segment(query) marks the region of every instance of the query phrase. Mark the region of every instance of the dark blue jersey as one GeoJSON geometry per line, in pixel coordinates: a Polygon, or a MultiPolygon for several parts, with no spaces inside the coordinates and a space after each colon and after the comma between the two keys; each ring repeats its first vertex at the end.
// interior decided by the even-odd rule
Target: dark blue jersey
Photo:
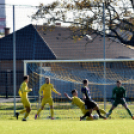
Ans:
{"type": "Polygon", "coordinates": [[[81,92],[87,97],[85,98],[89,98],[91,101],[91,97],[90,90],[88,87],[84,86],[81,88],[81,92]]]}

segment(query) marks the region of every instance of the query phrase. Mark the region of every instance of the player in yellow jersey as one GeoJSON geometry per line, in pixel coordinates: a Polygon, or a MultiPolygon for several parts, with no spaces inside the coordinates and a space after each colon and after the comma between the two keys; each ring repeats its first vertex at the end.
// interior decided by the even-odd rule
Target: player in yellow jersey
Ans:
{"type": "Polygon", "coordinates": [[[45,84],[41,86],[40,90],[39,91],[39,95],[43,98],[42,101],[41,108],[38,110],[36,116],[35,114],[35,118],[36,120],[39,114],[44,108],[45,104],[47,104],[48,103],[50,107],[51,114],[51,118],[53,121],[54,117],[54,112],[53,101],[51,93],[52,91],[59,95],[60,97],[61,95],[61,93],[57,92],[56,89],[55,90],[53,84],[50,83],[50,78],[46,78],[45,80],[45,84]]]}
{"type": "MultiPolygon", "coordinates": [[[[85,107],[85,103],[79,98],[78,97],[78,91],[77,90],[73,90],[72,93],[73,97],[68,96],[68,95],[69,94],[65,93],[64,94],[68,99],[72,101],[72,104],[74,104],[78,106],[81,110],[84,116],[88,118],[85,119],[89,120],[93,120],[92,111],[95,109],[90,108],[92,109],[86,109],[85,107]]],[[[106,114],[106,112],[105,111],[101,109],[101,111],[100,109],[101,113],[106,114]]],[[[80,119],[81,121],[81,116],[80,119]]]]}
{"type": "MultiPolygon", "coordinates": [[[[85,109],[85,104],[79,97],[78,99],[78,94],[77,90],[73,90],[72,93],[73,97],[68,96],[67,92],[66,94],[65,92],[64,94],[68,99],[72,101],[72,104],[74,104],[80,108],[82,113],[84,114],[82,115],[87,115],[85,116],[89,118],[89,119],[93,120],[93,117],[91,113],[92,113],[92,109],[85,109]]],[[[81,120],[81,119],[80,118],[80,120],[81,120]]]]}
{"type": "Polygon", "coordinates": [[[21,114],[24,114],[25,112],[25,115],[22,121],[26,121],[26,119],[30,113],[31,109],[31,107],[28,97],[28,93],[32,91],[32,89],[29,89],[27,83],[28,85],[29,80],[29,76],[27,75],[28,76],[24,76],[24,80],[20,87],[19,92],[18,91],[20,98],[21,96],[21,100],[23,104],[24,108],[23,110],[18,113],[16,113],[16,117],[18,120],[18,116],[21,114]]]}

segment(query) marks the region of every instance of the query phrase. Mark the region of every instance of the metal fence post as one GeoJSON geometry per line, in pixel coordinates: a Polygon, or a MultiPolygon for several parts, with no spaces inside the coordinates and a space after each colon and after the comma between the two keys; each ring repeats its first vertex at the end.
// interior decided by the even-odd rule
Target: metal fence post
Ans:
{"type": "Polygon", "coordinates": [[[16,40],[15,27],[15,7],[13,4],[13,83],[14,97],[14,116],[16,112],[16,40]]]}
{"type": "Polygon", "coordinates": [[[106,109],[106,66],[105,57],[106,59],[105,50],[106,52],[105,47],[105,4],[103,1],[103,39],[104,45],[103,43],[104,47],[104,53],[103,51],[104,55],[103,54],[104,57],[104,109],[106,109]]]}
{"type": "MultiPolygon", "coordinates": [[[[42,69],[43,63],[40,63],[40,70],[39,74],[40,72],[39,81],[39,91],[42,85],[42,69]]],[[[41,106],[41,96],[39,94],[38,106],[38,110],[41,106]]],[[[40,114],[39,115],[40,117],[40,114]]]]}

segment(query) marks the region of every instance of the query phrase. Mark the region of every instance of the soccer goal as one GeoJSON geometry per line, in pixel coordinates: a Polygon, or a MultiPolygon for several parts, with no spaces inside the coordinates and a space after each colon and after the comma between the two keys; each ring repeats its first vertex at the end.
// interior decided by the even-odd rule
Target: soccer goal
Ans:
{"type": "Polygon", "coordinates": [[[110,99],[112,96],[112,89],[116,86],[116,82],[117,80],[121,80],[123,85],[127,91],[127,95],[128,101],[132,103],[134,99],[134,60],[120,59],[113,59],[115,60],[109,59],[104,60],[102,59],[98,59],[94,60],[43,60],[39,61],[41,60],[35,61],[37,60],[24,61],[24,75],[29,75],[30,79],[29,86],[33,88],[33,92],[29,96],[35,98],[35,100],[37,108],[40,106],[40,102],[38,98],[38,93],[39,89],[45,82],[45,78],[48,77],[51,79],[51,83],[53,84],[57,91],[58,91],[63,95],[60,97],[53,93],[52,95],[54,100],[55,104],[56,113],[58,113],[57,111],[61,109],[63,110],[61,111],[68,110],[72,110],[72,112],[79,112],[77,108],[75,107],[70,106],[70,104],[67,100],[64,95],[64,92],[68,93],[71,97],[71,91],[74,89],[78,90],[79,97],[82,98],[81,88],[82,86],[82,80],[84,79],[88,79],[89,83],[90,92],[91,92],[92,99],[99,103],[101,107],[106,108],[106,106],[110,104],[110,99]]]}

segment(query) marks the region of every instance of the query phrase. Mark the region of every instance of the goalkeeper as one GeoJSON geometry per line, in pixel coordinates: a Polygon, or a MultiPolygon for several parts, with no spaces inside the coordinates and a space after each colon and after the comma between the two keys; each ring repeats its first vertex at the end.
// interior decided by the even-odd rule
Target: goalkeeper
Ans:
{"type": "Polygon", "coordinates": [[[125,99],[126,95],[126,91],[122,85],[121,81],[119,79],[117,82],[117,86],[113,89],[112,96],[112,98],[114,101],[111,108],[107,114],[106,113],[106,117],[109,117],[114,109],[120,104],[122,104],[122,106],[126,109],[128,113],[131,117],[133,120],[134,118],[134,117],[129,109],[127,105],[127,103],[125,99]]]}
{"type": "Polygon", "coordinates": [[[43,85],[41,87],[39,91],[39,95],[42,96],[43,99],[42,100],[41,108],[40,108],[35,116],[35,118],[36,120],[39,114],[44,108],[45,104],[47,104],[48,103],[50,107],[51,114],[51,118],[53,121],[54,117],[54,114],[53,101],[52,97],[51,92],[52,91],[59,95],[60,97],[61,95],[61,93],[57,92],[54,88],[52,84],[50,82],[50,78],[46,78],[45,81],[46,83],[43,85]]]}

